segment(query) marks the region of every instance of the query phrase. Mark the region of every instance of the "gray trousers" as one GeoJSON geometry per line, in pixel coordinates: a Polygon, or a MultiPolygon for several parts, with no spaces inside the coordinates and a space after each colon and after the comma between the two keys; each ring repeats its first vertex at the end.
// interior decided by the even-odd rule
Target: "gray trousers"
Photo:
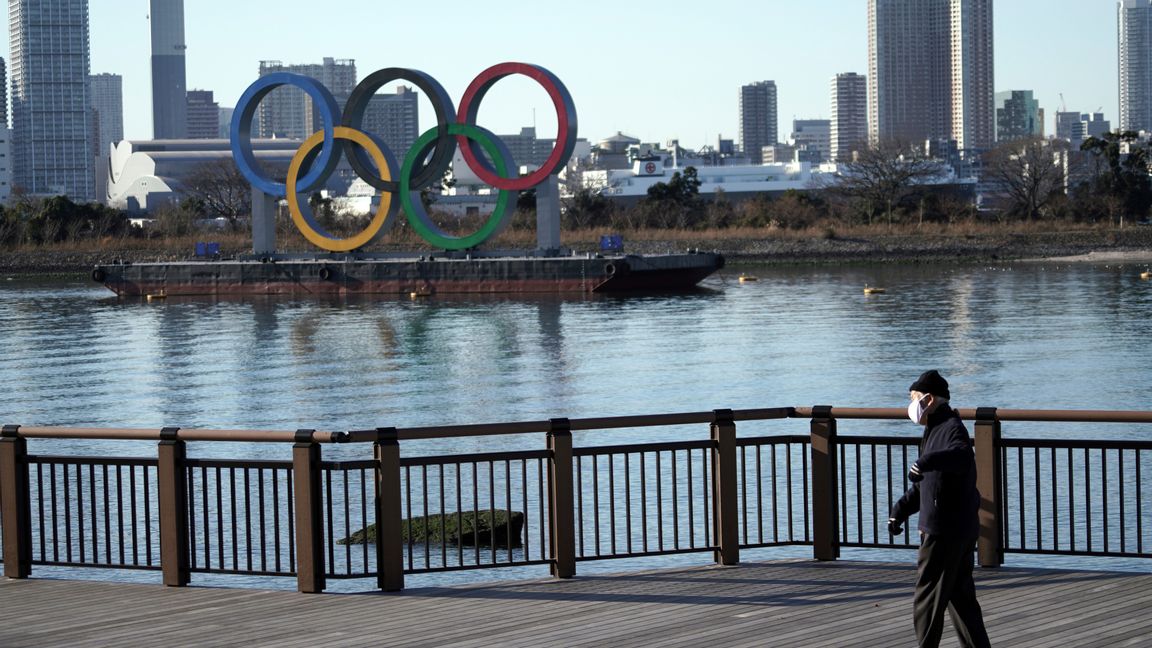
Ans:
{"type": "Polygon", "coordinates": [[[944,625],[945,608],[949,612],[962,647],[984,648],[990,645],[973,583],[974,540],[962,540],[939,536],[925,535],[922,540],[918,558],[918,576],[915,589],[914,608],[915,628],[920,647],[934,648],[939,645],[944,625]]]}

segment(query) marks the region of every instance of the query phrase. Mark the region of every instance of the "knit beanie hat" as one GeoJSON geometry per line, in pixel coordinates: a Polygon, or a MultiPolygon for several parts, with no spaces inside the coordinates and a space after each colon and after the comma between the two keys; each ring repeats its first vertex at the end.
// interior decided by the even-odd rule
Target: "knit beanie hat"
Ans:
{"type": "Polygon", "coordinates": [[[909,391],[915,391],[950,399],[949,387],[947,381],[941,376],[937,370],[930,370],[921,374],[917,380],[910,386],[909,391]]]}

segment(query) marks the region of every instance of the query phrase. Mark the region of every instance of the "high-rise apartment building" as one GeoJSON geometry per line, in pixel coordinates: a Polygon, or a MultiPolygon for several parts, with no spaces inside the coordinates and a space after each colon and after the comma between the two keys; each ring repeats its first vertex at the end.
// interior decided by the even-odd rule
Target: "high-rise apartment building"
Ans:
{"type": "MultiPolygon", "coordinates": [[[[419,136],[418,94],[411,87],[398,85],[394,94],[376,94],[369,101],[362,124],[362,129],[381,138],[397,158],[397,162],[401,164],[408,150],[419,136]]],[[[514,159],[519,163],[521,158],[514,155],[514,159]]]]}
{"type": "Polygon", "coordinates": [[[182,139],[186,137],[186,78],[183,0],[150,0],[150,8],[152,84],[153,139],[182,139]]]}
{"type": "Polygon", "coordinates": [[[9,128],[8,115],[7,71],[5,59],[0,58],[0,204],[6,204],[11,194],[12,172],[11,137],[11,129],[9,128]]]}
{"type": "Polygon", "coordinates": [[[865,76],[854,73],[842,73],[835,76],[831,83],[831,102],[830,151],[831,159],[837,161],[847,161],[851,159],[853,150],[858,150],[868,140],[867,97],[867,82],[865,76]]]}
{"type": "MultiPolygon", "coordinates": [[[[261,102],[258,110],[259,136],[263,138],[280,137],[304,139],[322,127],[318,111],[313,110],[311,97],[295,87],[280,87],[271,91],[261,102]]],[[[292,64],[286,65],[279,61],[260,61],[259,76],[280,72],[291,72],[314,78],[327,88],[337,100],[338,105],[343,106],[356,84],[355,60],[324,57],[322,64],[292,64]]]]}
{"type": "Polygon", "coordinates": [[[1118,4],[1118,48],[1119,128],[1123,131],[1152,130],[1152,0],[1121,0],[1118,4]]]}
{"type": "Polygon", "coordinates": [[[123,126],[123,105],[122,76],[115,74],[103,73],[89,76],[93,118],[93,145],[95,198],[101,202],[106,200],[108,183],[109,159],[112,146],[124,139],[123,126]]]}
{"type": "Polygon", "coordinates": [[[992,146],[995,134],[993,76],[993,43],[992,0],[868,0],[868,118],[870,139],[917,143],[927,140],[955,140],[960,150],[983,150],[992,146]]]}
{"type": "Polygon", "coordinates": [[[96,129],[94,144],[95,153],[99,156],[108,156],[111,145],[124,139],[123,114],[123,85],[122,76],[117,74],[102,73],[89,76],[92,107],[96,129]]]}
{"type": "Polygon", "coordinates": [[[996,138],[993,44],[993,0],[950,0],[951,120],[951,136],[961,151],[970,150],[980,151],[992,149],[996,138]]]}
{"type": "Polygon", "coordinates": [[[775,145],[778,141],[777,110],[777,89],[774,81],[768,80],[742,86],[740,97],[740,137],[743,150],[752,164],[763,164],[762,147],[775,145]]]}
{"type": "Polygon", "coordinates": [[[13,184],[33,195],[65,195],[76,201],[88,201],[94,197],[93,151],[89,86],[89,32],[87,0],[9,0],[11,102],[12,116],[13,184]]]}
{"type": "Polygon", "coordinates": [[[214,139],[219,137],[220,123],[219,124],[220,113],[218,104],[214,99],[213,91],[203,90],[189,90],[187,94],[187,131],[186,138],[191,139],[214,139]]]}
{"type": "Polygon", "coordinates": [[[1004,141],[1032,137],[1039,137],[1043,135],[1043,121],[1039,103],[1033,96],[1033,90],[1015,90],[995,93],[997,133],[996,141],[1004,141]]]}

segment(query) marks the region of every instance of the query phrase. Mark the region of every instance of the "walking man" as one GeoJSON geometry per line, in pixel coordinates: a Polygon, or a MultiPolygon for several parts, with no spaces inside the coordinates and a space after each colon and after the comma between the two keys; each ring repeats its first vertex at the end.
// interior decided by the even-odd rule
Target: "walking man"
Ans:
{"type": "Polygon", "coordinates": [[[946,607],[949,612],[961,645],[976,648],[990,646],[973,582],[974,545],[978,536],[980,496],[976,488],[976,465],[970,437],[958,414],[949,405],[950,394],[947,381],[934,369],[922,374],[910,387],[909,418],[915,423],[925,425],[919,457],[909,470],[910,489],[892,506],[888,525],[891,535],[901,534],[903,522],[918,512],[921,537],[914,601],[914,623],[920,646],[934,648],[940,644],[946,607]]]}

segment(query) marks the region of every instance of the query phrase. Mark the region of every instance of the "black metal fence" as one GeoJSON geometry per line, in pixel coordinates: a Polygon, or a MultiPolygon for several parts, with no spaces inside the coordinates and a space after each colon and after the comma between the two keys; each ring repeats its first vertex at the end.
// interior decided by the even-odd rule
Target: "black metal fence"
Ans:
{"type": "MultiPolygon", "coordinates": [[[[906,472],[917,456],[918,438],[837,434],[837,420],[901,418],[902,410],[819,407],[714,412],[342,433],[103,430],[5,427],[0,443],[0,536],[5,574],[25,578],[36,565],[160,570],[167,585],[185,585],[193,572],[297,577],[301,591],[322,591],[327,579],[375,578],[382,589],[400,589],[404,574],[549,564],[557,577],[571,576],[578,561],[712,551],[718,563],[735,563],[741,549],[810,544],[817,559],[835,559],[841,548],[915,548],[914,531],[892,538],[887,531],[887,507],[907,489],[906,472]],[[400,457],[400,446],[407,440],[545,431],[547,447],[521,451],[400,457]],[[29,438],[160,439],[157,458],[48,456],[28,453],[29,438]],[[199,459],[186,457],[184,444],[230,440],[293,441],[292,461],[199,459]],[[571,431],[666,427],[709,430],[695,439],[572,448],[571,431]],[[348,461],[321,461],[320,444],[373,442],[373,457],[348,461]],[[809,435],[787,433],[788,419],[809,419],[809,435]],[[755,436],[737,437],[737,421],[760,421],[755,436]]],[[[960,410],[973,424],[982,495],[980,561],[987,566],[999,565],[1005,553],[1151,558],[1152,441],[1001,438],[1002,421],[1058,420],[1079,423],[1152,423],[1152,413],[960,410]]]]}

